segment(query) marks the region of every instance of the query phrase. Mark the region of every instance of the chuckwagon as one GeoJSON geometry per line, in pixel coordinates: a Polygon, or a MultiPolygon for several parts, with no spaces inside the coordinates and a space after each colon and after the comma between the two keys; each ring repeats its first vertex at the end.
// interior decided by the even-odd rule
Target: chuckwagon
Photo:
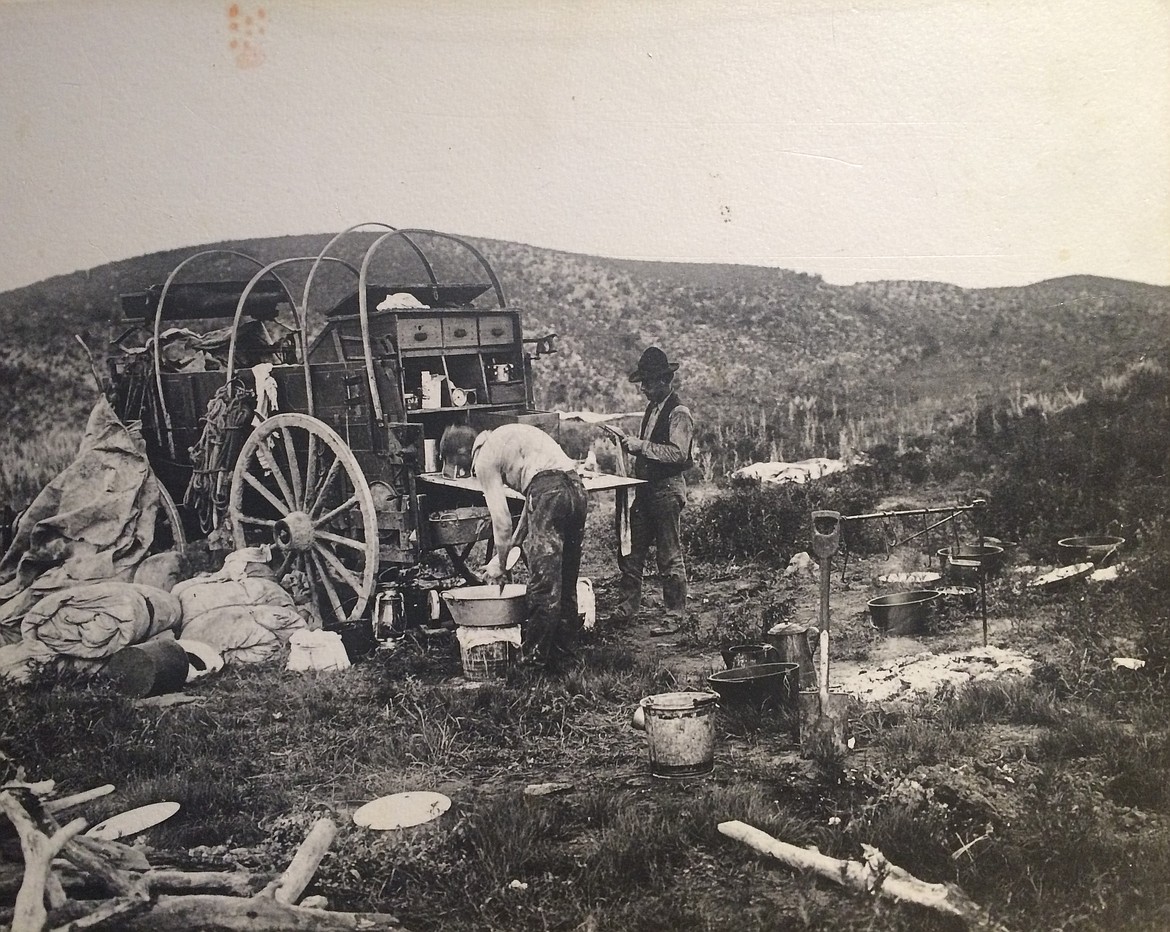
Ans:
{"type": "MultiPolygon", "coordinates": [[[[315,255],[265,263],[233,249],[203,250],[179,262],[161,285],[120,297],[108,357],[110,397],[120,418],[140,422],[175,544],[203,537],[220,548],[271,545],[276,578],[307,593],[327,627],[362,618],[382,588],[398,593],[401,614],[432,612],[439,603],[435,589],[475,577],[473,568],[490,546],[490,519],[474,480],[444,478],[438,471],[437,444],[446,426],[458,423],[481,429],[527,421],[558,435],[559,416],[535,408],[532,359],[555,351],[555,334],[525,338],[519,311],[507,304],[502,285],[486,257],[465,239],[437,231],[363,223],[337,234],[315,255]],[[249,280],[184,281],[197,262],[255,269],[249,280]],[[414,265],[411,275],[374,273],[373,260],[391,244],[414,265]],[[436,273],[439,259],[462,253],[465,280],[444,280],[436,273]],[[346,236],[360,237],[365,249],[359,262],[332,255],[346,236]],[[297,292],[285,280],[295,269],[304,283],[297,292]],[[323,322],[313,315],[314,301],[325,306],[323,322]]],[[[587,488],[623,490],[637,481],[614,476],[586,476],[587,488]]]]}

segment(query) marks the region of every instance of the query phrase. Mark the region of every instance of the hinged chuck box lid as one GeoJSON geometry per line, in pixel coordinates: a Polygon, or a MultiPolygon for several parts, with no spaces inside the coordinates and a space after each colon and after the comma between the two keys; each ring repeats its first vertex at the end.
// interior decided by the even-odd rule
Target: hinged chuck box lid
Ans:
{"type": "MultiPolygon", "coordinates": [[[[248,281],[173,282],[167,291],[162,320],[190,320],[234,317],[241,294],[248,285],[248,281]]],[[[262,279],[253,286],[245,303],[244,311],[249,317],[259,320],[272,320],[277,318],[280,304],[289,305],[289,299],[280,283],[262,279]]],[[[156,284],[144,291],[119,295],[119,305],[124,316],[129,319],[153,319],[157,312],[159,300],[162,296],[162,285],[156,284]]]]}
{"type": "MultiPolygon", "coordinates": [[[[422,306],[430,308],[462,308],[470,306],[472,302],[490,288],[490,283],[428,283],[416,284],[366,285],[367,311],[373,311],[389,296],[397,294],[408,294],[422,306]]],[[[359,311],[358,291],[354,291],[327,312],[328,317],[357,315],[359,311]]]]}

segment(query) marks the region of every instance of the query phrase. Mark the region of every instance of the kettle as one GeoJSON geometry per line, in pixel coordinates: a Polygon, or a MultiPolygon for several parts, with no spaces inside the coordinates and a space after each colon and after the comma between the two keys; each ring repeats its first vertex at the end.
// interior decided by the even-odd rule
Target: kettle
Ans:
{"type": "Polygon", "coordinates": [[[739,668],[772,662],[779,653],[773,645],[765,643],[745,644],[734,645],[721,651],[725,663],[728,669],[739,668]]]}

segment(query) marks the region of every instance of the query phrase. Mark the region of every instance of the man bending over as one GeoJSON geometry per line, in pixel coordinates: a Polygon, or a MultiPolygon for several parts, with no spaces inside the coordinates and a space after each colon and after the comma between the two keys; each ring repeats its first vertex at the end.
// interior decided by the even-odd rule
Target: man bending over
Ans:
{"type": "Polygon", "coordinates": [[[521,522],[529,575],[527,594],[528,619],[524,627],[523,646],[525,655],[548,668],[557,669],[571,656],[581,625],[576,596],[588,502],[574,462],[547,433],[532,425],[509,424],[477,434],[470,427],[456,425],[446,428],[439,444],[445,470],[472,471],[481,484],[491,516],[495,554],[482,571],[488,582],[502,581],[509,551],[513,545],[513,524],[505,489],[510,488],[526,496],[521,522]]]}

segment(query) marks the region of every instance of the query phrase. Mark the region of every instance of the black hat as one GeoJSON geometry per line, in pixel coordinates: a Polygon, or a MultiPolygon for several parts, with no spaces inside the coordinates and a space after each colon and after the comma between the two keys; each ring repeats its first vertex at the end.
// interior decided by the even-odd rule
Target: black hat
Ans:
{"type": "Polygon", "coordinates": [[[637,367],[629,376],[630,382],[638,382],[657,379],[674,372],[680,367],[678,362],[669,362],[667,356],[660,348],[651,346],[642,353],[637,367]]]}

